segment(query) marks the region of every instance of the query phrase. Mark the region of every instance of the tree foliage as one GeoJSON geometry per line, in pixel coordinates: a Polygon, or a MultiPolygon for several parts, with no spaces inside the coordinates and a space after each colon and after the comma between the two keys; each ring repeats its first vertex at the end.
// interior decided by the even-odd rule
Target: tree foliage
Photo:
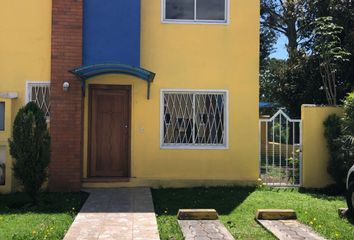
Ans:
{"type": "Polygon", "coordinates": [[[297,60],[290,65],[286,60],[276,59],[272,59],[268,60],[261,70],[260,81],[260,100],[275,103],[288,109],[291,116],[295,118],[300,117],[300,108],[301,104],[306,103],[322,104],[326,101],[325,96],[321,89],[322,83],[320,74],[318,70],[318,59],[306,56],[297,58],[297,60]]]}
{"type": "Polygon", "coordinates": [[[13,167],[14,175],[22,184],[25,192],[30,196],[34,203],[36,203],[38,193],[41,187],[47,178],[47,170],[50,160],[50,138],[44,113],[41,110],[35,103],[31,102],[19,110],[16,116],[13,126],[12,137],[9,141],[10,145],[10,152],[13,158],[15,159],[13,167]]]}
{"type": "MultiPolygon", "coordinates": [[[[315,35],[316,23],[316,19],[325,19],[330,16],[334,25],[342,28],[341,32],[337,34],[339,40],[339,46],[345,51],[351,53],[347,61],[337,65],[335,69],[336,93],[336,102],[343,99],[348,92],[354,90],[354,20],[353,1],[345,0],[261,0],[261,31],[266,32],[271,32],[277,36],[284,36],[288,41],[287,47],[288,53],[288,59],[284,60],[284,64],[278,67],[274,67],[275,61],[266,58],[261,65],[261,98],[278,103],[289,110],[292,116],[299,117],[301,104],[324,104],[328,103],[326,95],[327,87],[322,80],[323,70],[320,69],[320,63],[324,60],[314,47],[319,46],[318,36],[315,35]],[[263,89],[266,85],[267,89],[263,89]]],[[[265,44],[264,48],[270,45],[265,44]]]]}
{"type": "Polygon", "coordinates": [[[314,19],[313,7],[312,1],[302,0],[261,0],[261,28],[265,28],[278,34],[282,34],[286,37],[288,41],[287,48],[289,59],[292,60],[299,54],[302,45],[306,45],[308,38],[310,30],[309,29],[310,22],[314,19]]]}
{"type": "Polygon", "coordinates": [[[314,54],[318,56],[320,61],[319,66],[320,71],[327,100],[329,105],[337,105],[337,73],[340,68],[342,63],[349,60],[350,53],[345,50],[341,45],[340,35],[344,28],[335,24],[332,17],[320,17],[315,20],[314,35],[314,39],[313,50],[314,54]]]}
{"type": "Polygon", "coordinates": [[[354,92],[350,93],[344,100],[344,109],[345,111],[343,125],[343,132],[346,143],[352,146],[354,146],[354,92]]]}
{"type": "Polygon", "coordinates": [[[265,28],[261,28],[260,37],[260,62],[262,67],[269,59],[270,54],[274,51],[274,46],[277,40],[277,37],[275,32],[265,28]]]}

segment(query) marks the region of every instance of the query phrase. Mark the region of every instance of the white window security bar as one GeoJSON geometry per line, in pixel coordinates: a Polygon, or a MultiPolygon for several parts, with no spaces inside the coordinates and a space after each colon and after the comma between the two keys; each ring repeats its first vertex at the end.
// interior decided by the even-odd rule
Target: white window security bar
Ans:
{"type": "Polygon", "coordinates": [[[45,114],[45,115],[49,120],[50,114],[50,83],[48,82],[27,82],[27,93],[26,102],[34,101],[41,109],[45,114]]]}
{"type": "Polygon", "coordinates": [[[225,91],[221,92],[217,91],[213,92],[209,91],[163,91],[161,98],[162,107],[161,110],[162,115],[161,120],[161,147],[186,147],[225,148],[227,144],[226,124],[227,118],[227,95],[225,91]]]}

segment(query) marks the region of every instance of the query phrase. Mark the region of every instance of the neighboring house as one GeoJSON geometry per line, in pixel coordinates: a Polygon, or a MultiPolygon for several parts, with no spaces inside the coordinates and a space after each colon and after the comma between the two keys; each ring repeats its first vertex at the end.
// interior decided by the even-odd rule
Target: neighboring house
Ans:
{"type": "Polygon", "coordinates": [[[5,163],[5,185],[0,186],[0,192],[8,192],[14,189],[7,139],[11,136],[12,121],[19,108],[29,101],[35,101],[45,112],[49,122],[52,141],[52,161],[50,167],[49,189],[53,191],[76,191],[84,187],[163,186],[177,187],[182,186],[240,184],[255,183],[259,176],[259,140],[258,136],[259,94],[258,74],[259,70],[259,0],[52,0],[34,0],[20,1],[4,1],[0,13],[0,164],[5,163]]]}

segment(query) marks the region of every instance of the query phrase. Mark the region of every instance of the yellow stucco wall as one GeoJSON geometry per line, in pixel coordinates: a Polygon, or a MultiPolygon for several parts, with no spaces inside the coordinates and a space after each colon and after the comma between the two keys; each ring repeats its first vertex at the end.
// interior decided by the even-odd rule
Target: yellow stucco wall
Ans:
{"type": "Polygon", "coordinates": [[[343,113],[343,110],[338,107],[326,107],[307,105],[303,105],[301,111],[302,116],[303,134],[303,187],[310,188],[319,188],[324,187],[333,182],[327,172],[327,163],[329,159],[329,155],[324,134],[324,127],[323,123],[330,114],[338,114],[340,117],[343,113]]]}
{"type": "Polygon", "coordinates": [[[0,80],[0,92],[18,92],[19,96],[15,103],[15,112],[25,101],[25,89],[26,81],[50,81],[51,35],[51,1],[45,0],[30,0],[26,1],[18,0],[11,1],[3,1],[0,10],[0,40],[0,80]]]}
{"type": "MultiPolygon", "coordinates": [[[[11,126],[14,116],[20,107],[25,104],[26,81],[50,81],[51,35],[51,1],[45,0],[12,0],[10,1],[2,1],[0,11],[0,94],[6,94],[10,92],[18,93],[18,97],[14,99],[6,99],[6,109],[11,109],[11,114],[6,110],[6,117],[8,124],[5,131],[0,131],[0,144],[7,145],[7,140],[11,133],[11,126]],[[7,120],[11,117],[11,121],[7,120]]],[[[7,192],[11,190],[11,161],[10,156],[7,152],[7,160],[9,163],[7,166],[7,187],[0,187],[0,192],[7,192]]]]}
{"type": "MultiPolygon", "coordinates": [[[[138,178],[136,185],[144,185],[143,182],[157,180],[192,180],[183,185],[192,184],[193,180],[227,180],[241,182],[255,182],[258,177],[258,103],[259,85],[258,81],[259,55],[259,1],[230,0],[230,23],[218,25],[208,24],[171,24],[161,23],[161,1],[142,0],[141,66],[156,73],[156,77],[151,86],[151,100],[146,99],[146,82],[132,77],[120,75],[109,75],[96,77],[88,81],[89,84],[127,84],[132,85],[132,121],[131,126],[132,146],[131,150],[132,170],[131,177],[138,178]],[[202,89],[229,90],[228,123],[229,148],[222,150],[174,150],[160,149],[160,89],[202,89]]],[[[88,93],[85,99],[85,109],[84,164],[83,175],[87,176],[87,141],[88,93]]],[[[109,184],[84,184],[88,186],[113,186],[109,184]]]]}
{"type": "MultiPolygon", "coordinates": [[[[258,108],[259,28],[259,0],[230,0],[230,24],[171,24],[161,23],[161,0],[142,0],[141,66],[157,73],[156,77],[151,87],[151,99],[146,101],[146,82],[129,76],[119,75],[106,75],[89,80],[90,84],[96,83],[115,84],[132,84],[132,108],[131,143],[132,177],[136,178],[137,185],[156,180],[180,180],[189,185],[191,180],[202,183],[206,180],[227,180],[241,182],[255,182],[258,177],[258,108]],[[229,148],[222,150],[160,150],[160,89],[209,89],[229,91],[228,122],[229,148]]],[[[13,0],[3,2],[0,11],[0,35],[5,37],[0,37],[0,92],[18,92],[18,98],[12,100],[12,117],[25,102],[25,93],[26,81],[50,81],[51,13],[51,1],[43,0],[31,0],[27,1],[13,0]]],[[[88,94],[85,99],[85,142],[84,146],[83,175],[87,176],[87,116],[88,94]]]]}

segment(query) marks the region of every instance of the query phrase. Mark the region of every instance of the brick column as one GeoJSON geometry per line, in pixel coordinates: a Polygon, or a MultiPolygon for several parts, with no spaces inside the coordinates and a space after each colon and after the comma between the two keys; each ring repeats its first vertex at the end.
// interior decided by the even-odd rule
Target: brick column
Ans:
{"type": "Polygon", "coordinates": [[[83,100],[79,80],[67,71],[82,64],[82,42],[83,8],[83,0],[53,0],[52,11],[52,46],[51,69],[51,120],[50,124],[52,156],[50,165],[49,188],[52,191],[79,191],[81,187],[82,165],[82,151],[83,119],[83,100]],[[70,83],[69,91],[64,92],[62,86],[65,81],[70,83]]]}

